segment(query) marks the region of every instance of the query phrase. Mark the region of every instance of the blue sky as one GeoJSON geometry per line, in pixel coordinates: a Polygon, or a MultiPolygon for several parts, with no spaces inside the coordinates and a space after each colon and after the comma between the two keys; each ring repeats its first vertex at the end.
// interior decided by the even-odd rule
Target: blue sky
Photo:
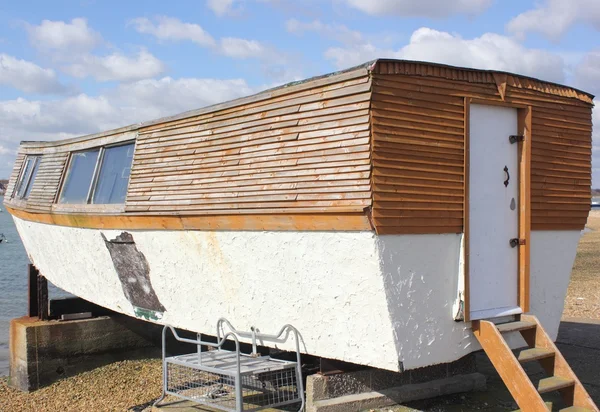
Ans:
{"type": "MultiPolygon", "coordinates": [[[[510,71],[570,85],[600,96],[600,0],[548,0],[528,1],[506,0],[218,0],[196,1],[111,1],[82,0],[43,2],[5,2],[0,5],[0,178],[8,177],[19,140],[52,140],[85,134],[177,113],[253,93],[279,84],[341,69],[379,57],[389,57],[433,61],[463,66],[510,71]]],[[[595,132],[594,165],[594,187],[600,187],[600,133],[595,132]]],[[[594,120],[600,131],[600,115],[595,111],[594,120]]]]}

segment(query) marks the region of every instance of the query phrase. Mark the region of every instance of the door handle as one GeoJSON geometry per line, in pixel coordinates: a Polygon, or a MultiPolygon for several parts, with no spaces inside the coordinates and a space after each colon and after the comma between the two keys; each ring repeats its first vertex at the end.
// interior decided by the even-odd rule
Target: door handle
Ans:
{"type": "Polygon", "coordinates": [[[509,171],[507,166],[505,164],[504,171],[506,175],[506,180],[504,182],[505,187],[507,187],[509,183],[510,177],[509,171]]]}

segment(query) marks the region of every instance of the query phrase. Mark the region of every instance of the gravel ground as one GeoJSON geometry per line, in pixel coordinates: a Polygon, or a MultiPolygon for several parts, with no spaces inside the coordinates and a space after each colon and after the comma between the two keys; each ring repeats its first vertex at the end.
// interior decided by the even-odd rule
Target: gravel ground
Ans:
{"type": "Polygon", "coordinates": [[[92,411],[140,411],[161,394],[161,363],[159,359],[127,361],[115,363],[59,381],[52,385],[34,392],[27,394],[8,387],[6,378],[0,378],[0,411],[6,412],[57,411],[69,412],[92,411]]]}
{"type": "MultiPolygon", "coordinates": [[[[0,378],[0,412],[37,411],[133,411],[138,412],[150,410],[149,406],[161,394],[161,361],[156,359],[119,362],[60,381],[50,386],[29,394],[23,393],[8,387],[6,378],[0,378]]],[[[578,317],[600,319],[600,276],[597,271],[600,266],[600,211],[592,211],[587,226],[588,230],[583,236],[580,242],[565,303],[563,318],[578,317]]],[[[471,405],[464,405],[465,397],[460,394],[448,398],[446,404],[428,410],[461,410],[465,407],[469,410],[495,410],[493,406],[487,404],[484,399],[477,400],[471,405]]],[[[401,406],[393,408],[384,408],[377,412],[395,412],[412,411],[416,409],[401,406]]]]}
{"type": "Polygon", "coordinates": [[[580,240],[576,259],[573,268],[571,280],[565,301],[565,306],[563,314],[563,318],[572,318],[576,317],[592,319],[600,319],[600,211],[595,210],[590,213],[586,227],[587,229],[580,240]]]}

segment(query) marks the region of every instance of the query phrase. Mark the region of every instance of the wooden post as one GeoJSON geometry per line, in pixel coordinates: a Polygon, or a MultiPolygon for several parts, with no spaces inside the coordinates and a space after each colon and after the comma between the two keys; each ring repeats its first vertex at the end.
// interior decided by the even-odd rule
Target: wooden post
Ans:
{"type": "Polygon", "coordinates": [[[32,264],[28,264],[28,317],[37,317],[41,320],[49,320],[48,288],[48,283],[46,278],[40,274],[38,269],[32,264]]]}
{"type": "Polygon", "coordinates": [[[37,281],[38,299],[38,318],[41,320],[49,320],[48,301],[48,284],[47,279],[38,273],[37,281]]]}
{"type": "Polygon", "coordinates": [[[38,299],[38,280],[39,272],[33,264],[29,264],[27,269],[28,275],[28,313],[27,311],[29,317],[35,317],[39,316],[38,299]]]}

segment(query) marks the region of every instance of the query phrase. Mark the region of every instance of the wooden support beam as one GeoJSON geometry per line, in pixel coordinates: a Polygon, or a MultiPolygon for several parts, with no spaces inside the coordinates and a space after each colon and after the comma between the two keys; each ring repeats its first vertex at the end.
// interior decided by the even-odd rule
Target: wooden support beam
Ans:
{"type": "Polygon", "coordinates": [[[38,280],[39,272],[33,264],[29,264],[27,268],[28,284],[28,308],[27,315],[30,317],[36,317],[39,315],[38,296],[38,280]]]}
{"type": "Polygon", "coordinates": [[[47,279],[38,273],[37,281],[38,313],[38,318],[41,320],[49,320],[48,311],[48,284],[47,279]]]}

